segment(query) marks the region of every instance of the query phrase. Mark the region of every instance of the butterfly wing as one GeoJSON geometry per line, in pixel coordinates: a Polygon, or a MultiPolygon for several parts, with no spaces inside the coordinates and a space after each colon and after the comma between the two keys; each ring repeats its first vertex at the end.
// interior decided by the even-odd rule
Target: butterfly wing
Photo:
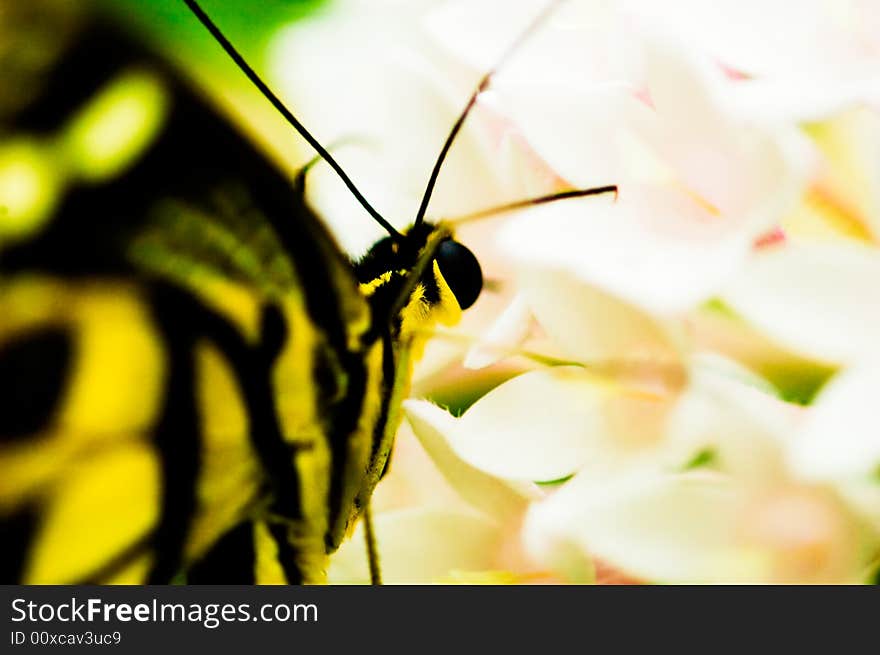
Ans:
{"type": "MultiPolygon", "coordinates": [[[[187,88],[161,60],[115,29],[76,15],[64,48],[49,52],[26,97],[3,113],[2,133],[11,135],[0,151],[0,314],[0,383],[5,401],[0,431],[0,519],[12,556],[4,560],[4,582],[108,582],[167,581],[253,522],[252,537],[262,553],[274,539],[277,558],[288,555],[288,581],[320,580],[333,514],[345,513],[370,456],[373,414],[368,410],[381,382],[381,344],[361,342],[370,318],[345,256],[302,199],[302,178],[293,184],[211,106],[187,88]]],[[[25,74],[0,68],[0,89],[17,85],[25,74]]],[[[41,0],[32,6],[47,8],[44,27],[56,21],[59,2],[41,0]]]]}

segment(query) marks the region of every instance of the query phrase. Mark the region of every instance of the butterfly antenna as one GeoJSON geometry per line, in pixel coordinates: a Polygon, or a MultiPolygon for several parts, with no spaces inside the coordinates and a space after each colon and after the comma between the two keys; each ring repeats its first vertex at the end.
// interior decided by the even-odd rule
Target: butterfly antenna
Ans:
{"type": "Polygon", "coordinates": [[[619,188],[615,185],[607,185],[593,188],[569,190],[513,202],[477,211],[448,220],[448,223],[459,224],[489,217],[506,212],[536,206],[547,204],[562,200],[614,193],[616,200],[619,188]]]}
{"type": "Polygon", "coordinates": [[[394,238],[401,238],[401,234],[369,203],[340,165],[333,157],[290,111],[252,68],[195,0],[183,0],[189,9],[220,45],[239,68],[287,121],[327,163],[335,172],[370,216],[394,238]]]}
{"type": "Polygon", "coordinates": [[[451,147],[469,114],[475,105],[478,97],[488,88],[492,78],[508,61],[522,45],[544,22],[564,0],[552,0],[538,15],[508,48],[504,52],[496,62],[495,66],[482,77],[450,132],[438,156],[431,174],[415,219],[414,224],[418,225],[424,221],[429,203],[442,166],[451,147]]]}

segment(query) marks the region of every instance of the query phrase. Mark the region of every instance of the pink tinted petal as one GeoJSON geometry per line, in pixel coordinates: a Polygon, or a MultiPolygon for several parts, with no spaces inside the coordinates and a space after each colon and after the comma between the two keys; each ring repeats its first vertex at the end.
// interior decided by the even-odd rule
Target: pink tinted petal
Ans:
{"type": "Polygon", "coordinates": [[[658,157],[669,165],[676,179],[720,213],[745,224],[751,230],[768,228],[786,207],[783,203],[793,203],[800,172],[794,158],[801,154],[793,152],[795,135],[759,129],[732,113],[723,90],[728,84],[721,71],[707,60],[684,51],[680,47],[661,40],[654,40],[649,51],[648,85],[656,112],[653,116],[634,116],[634,124],[639,133],[654,150],[658,157]]]}
{"type": "Polygon", "coordinates": [[[723,217],[715,216],[685,193],[656,187],[631,187],[622,189],[617,203],[595,198],[562,202],[536,209],[510,222],[500,234],[503,251],[518,265],[528,267],[530,273],[523,276],[523,284],[528,285],[532,271],[563,272],[627,303],[661,317],[685,310],[711,296],[724,285],[751,248],[752,235],[723,217]]]}
{"type": "MultiPolygon", "coordinates": [[[[500,71],[495,84],[500,88],[512,81],[575,83],[617,81],[632,82],[640,78],[639,42],[632,31],[630,23],[613,5],[597,2],[559,2],[548,20],[523,43],[500,71]]],[[[441,46],[476,70],[485,72],[495,67],[501,55],[518,37],[534,18],[548,7],[548,3],[540,0],[519,0],[513,3],[502,0],[454,0],[442,4],[428,16],[425,22],[428,31],[441,46]]]]}
{"type": "Polygon", "coordinates": [[[635,105],[641,104],[631,95],[629,87],[611,84],[575,86],[542,81],[506,85],[498,91],[496,105],[514,121],[530,146],[558,175],[576,187],[586,187],[617,183],[625,171],[619,142],[624,134],[620,119],[623,111],[636,111],[635,105]]]}

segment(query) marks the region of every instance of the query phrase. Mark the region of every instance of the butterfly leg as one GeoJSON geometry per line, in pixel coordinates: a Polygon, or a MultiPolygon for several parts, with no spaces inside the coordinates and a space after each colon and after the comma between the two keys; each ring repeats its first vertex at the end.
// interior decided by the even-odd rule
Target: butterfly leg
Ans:
{"type": "Polygon", "coordinates": [[[372,517],[372,513],[371,504],[367,504],[363,516],[365,532],[366,549],[370,574],[370,580],[372,585],[382,585],[381,569],[377,544],[372,517]]]}

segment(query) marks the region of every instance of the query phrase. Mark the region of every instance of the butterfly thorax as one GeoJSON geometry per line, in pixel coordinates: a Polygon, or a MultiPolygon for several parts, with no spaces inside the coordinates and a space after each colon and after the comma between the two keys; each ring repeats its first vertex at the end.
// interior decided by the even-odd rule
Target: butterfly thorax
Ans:
{"type": "MultiPolygon", "coordinates": [[[[333,550],[349,531],[368,502],[374,487],[385,472],[394,441],[394,435],[402,419],[401,406],[409,394],[414,364],[420,357],[428,337],[436,325],[452,325],[458,322],[462,311],[473,303],[482,285],[482,274],[475,257],[462,245],[455,241],[449,226],[424,222],[414,226],[397,237],[388,237],[376,243],[354,267],[355,276],[360,284],[360,291],[370,307],[370,328],[362,336],[364,347],[381,355],[381,382],[377,393],[367,395],[364,416],[375,414],[375,420],[365,425],[370,434],[371,454],[365,473],[360,477],[360,486],[352,499],[350,514],[330,532],[329,550],[333,550]]],[[[368,367],[373,358],[367,356],[368,367]]]]}

